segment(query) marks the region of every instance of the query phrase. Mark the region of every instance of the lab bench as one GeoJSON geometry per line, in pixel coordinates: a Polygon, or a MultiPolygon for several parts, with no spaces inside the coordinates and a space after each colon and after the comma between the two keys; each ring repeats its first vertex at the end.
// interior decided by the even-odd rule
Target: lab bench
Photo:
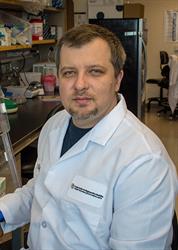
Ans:
{"type": "Polygon", "coordinates": [[[14,151],[15,154],[19,153],[21,150],[35,140],[38,136],[41,129],[47,118],[49,113],[57,106],[60,105],[59,101],[48,101],[50,102],[43,101],[37,98],[33,99],[28,99],[26,103],[23,104],[18,106],[18,110],[16,113],[8,115],[10,124],[10,136],[14,151]]]}
{"type": "Polygon", "coordinates": [[[28,99],[26,103],[23,104],[18,106],[18,110],[16,113],[8,115],[10,124],[10,138],[12,143],[14,154],[16,159],[17,167],[17,171],[19,175],[20,179],[21,177],[21,153],[23,149],[24,149],[34,142],[38,138],[41,128],[47,119],[48,115],[56,106],[60,106],[60,102],[58,101],[52,102],[46,102],[36,98],[32,99],[28,99]]]}
{"type": "MultiPolygon", "coordinates": [[[[21,152],[31,144],[38,139],[39,134],[42,127],[53,110],[57,107],[62,110],[62,106],[59,101],[43,101],[37,98],[33,99],[28,99],[27,102],[18,106],[18,110],[16,113],[7,115],[9,119],[10,125],[10,137],[17,165],[17,171],[21,179],[21,152]]],[[[19,250],[23,241],[23,229],[18,229],[14,231],[10,234],[4,236],[4,239],[0,239],[0,250],[1,248],[1,243],[12,238],[12,250],[19,250]]],[[[10,185],[8,182],[6,186],[10,185]]]]}

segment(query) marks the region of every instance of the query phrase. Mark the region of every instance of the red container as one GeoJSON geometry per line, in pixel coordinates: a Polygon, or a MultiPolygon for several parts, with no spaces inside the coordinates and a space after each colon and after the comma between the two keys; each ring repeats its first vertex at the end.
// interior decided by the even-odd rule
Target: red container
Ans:
{"type": "Polygon", "coordinates": [[[30,22],[32,25],[32,40],[43,40],[43,20],[41,19],[35,18],[37,19],[31,19],[30,22]]]}
{"type": "Polygon", "coordinates": [[[46,75],[42,77],[42,82],[44,87],[45,93],[50,95],[54,95],[54,92],[56,84],[56,76],[52,75],[46,75]]]}

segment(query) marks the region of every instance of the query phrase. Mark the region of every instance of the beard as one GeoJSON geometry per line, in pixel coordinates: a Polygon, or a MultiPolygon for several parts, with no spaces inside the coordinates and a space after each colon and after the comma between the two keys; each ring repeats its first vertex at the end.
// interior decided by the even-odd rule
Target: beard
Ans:
{"type": "Polygon", "coordinates": [[[98,113],[98,109],[96,108],[93,110],[86,113],[78,112],[80,111],[75,111],[74,109],[70,108],[68,112],[69,112],[69,113],[72,117],[74,120],[79,121],[84,120],[82,121],[87,120],[93,120],[94,117],[95,119],[98,113]]]}

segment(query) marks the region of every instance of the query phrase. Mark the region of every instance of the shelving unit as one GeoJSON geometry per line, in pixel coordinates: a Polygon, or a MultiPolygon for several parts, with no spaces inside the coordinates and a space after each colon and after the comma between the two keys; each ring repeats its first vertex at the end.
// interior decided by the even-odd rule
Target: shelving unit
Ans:
{"type": "MultiPolygon", "coordinates": [[[[73,20],[71,8],[73,3],[72,4],[72,0],[66,0],[65,3],[65,8],[55,9],[57,8],[51,7],[45,7],[43,11],[45,13],[49,13],[49,23],[52,25],[61,25],[64,33],[65,31],[73,26],[73,20]],[[68,14],[69,11],[69,16],[68,14]]],[[[0,52],[28,49],[32,48],[32,46],[37,45],[53,45],[57,42],[53,39],[48,40],[34,41],[33,40],[32,45],[20,45],[4,46],[0,46],[0,52]]],[[[24,1],[12,0],[0,0],[0,9],[5,10],[14,10],[22,12],[24,11],[23,2],[24,1]]]]}

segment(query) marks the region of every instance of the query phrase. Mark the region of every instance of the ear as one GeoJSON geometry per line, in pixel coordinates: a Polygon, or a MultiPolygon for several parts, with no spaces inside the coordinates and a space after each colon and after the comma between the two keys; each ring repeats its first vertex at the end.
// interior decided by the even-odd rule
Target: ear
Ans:
{"type": "Polygon", "coordinates": [[[124,74],[124,72],[122,69],[117,76],[116,78],[116,82],[115,91],[118,92],[120,88],[121,82],[123,78],[124,74]]]}

